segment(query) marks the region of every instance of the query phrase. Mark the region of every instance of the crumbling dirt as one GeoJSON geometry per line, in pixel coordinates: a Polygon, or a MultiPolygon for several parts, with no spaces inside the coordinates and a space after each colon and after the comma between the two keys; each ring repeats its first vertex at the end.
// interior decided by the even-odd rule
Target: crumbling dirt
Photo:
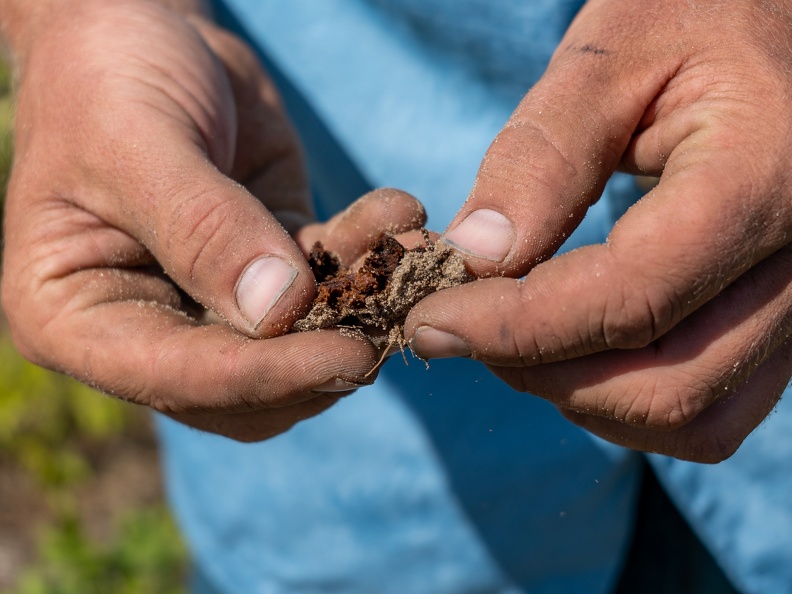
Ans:
{"type": "Polygon", "coordinates": [[[474,280],[466,270],[462,258],[445,244],[432,241],[424,230],[425,245],[407,249],[392,236],[384,234],[371,245],[367,256],[359,269],[355,272],[342,265],[336,255],[326,250],[320,242],[315,243],[310,255],[309,261],[318,283],[317,295],[308,314],[294,325],[296,331],[305,331],[337,327],[361,331],[376,346],[383,349],[394,346],[402,348],[407,344],[403,335],[404,322],[411,308],[430,293],[474,280]]]}

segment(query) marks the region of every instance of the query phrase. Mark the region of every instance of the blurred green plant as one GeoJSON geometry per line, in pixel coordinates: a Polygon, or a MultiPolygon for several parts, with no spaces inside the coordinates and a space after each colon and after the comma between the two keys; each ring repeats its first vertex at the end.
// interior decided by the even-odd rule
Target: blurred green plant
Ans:
{"type": "Polygon", "coordinates": [[[37,541],[36,561],[21,571],[14,587],[3,594],[183,594],[188,555],[174,522],[163,504],[122,511],[112,538],[107,542],[91,539],[76,514],[78,489],[92,479],[94,472],[87,446],[101,449],[135,431],[145,419],[141,409],[107,398],[74,381],[47,371],[25,361],[14,349],[7,335],[0,333],[0,461],[21,467],[34,479],[49,507],[52,518],[43,528],[37,541]]]}
{"type": "Polygon", "coordinates": [[[7,185],[9,171],[12,158],[12,144],[11,131],[12,117],[11,76],[7,68],[0,62],[0,225],[2,225],[2,209],[5,197],[5,189],[7,185]]]}
{"type": "MultiPolygon", "coordinates": [[[[18,468],[33,479],[49,509],[49,520],[42,528],[37,542],[36,559],[19,572],[15,586],[1,594],[183,594],[187,560],[187,552],[171,517],[163,504],[118,512],[116,529],[109,540],[100,542],[88,534],[77,512],[78,489],[92,480],[96,471],[89,453],[134,437],[146,419],[142,410],[100,395],[86,386],[28,363],[15,350],[0,318],[0,463],[18,468]]],[[[0,62],[0,222],[12,157],[11,129],[13,118],[10,75],[0,62]]]]}
{"type": "Polygon", "coordinates": [[[16,587],[4,594],[181,594],[183,590],[183,563],[185,552],[178,533],[166,510],[162,507],[131,511],[121,520],[116,540],[101,547],[90,540],[75,517],[65,516],[46,532],[42,540],[39,562],[23,571],[16,587]]]}
{"type": "Polygon", "coordinates": [[[10,94],[11,85],[11,81],[12,75],[10,70],[6,68],[4,64],[0,63],[0,95],[4,96],[10,94]]]}
{"type": "Polygon", "coordinates": [[[130,418],[126,406],[96,393],[83,385],[46,371],[25,361],[16,351],[7,336],[0,338],[0,449],[16,463],[29,472],[45,491],[76,485],[90,474],[90,468],[80,446],[87,441],[97,442],[118,435],[128,426],[130,418]]]}

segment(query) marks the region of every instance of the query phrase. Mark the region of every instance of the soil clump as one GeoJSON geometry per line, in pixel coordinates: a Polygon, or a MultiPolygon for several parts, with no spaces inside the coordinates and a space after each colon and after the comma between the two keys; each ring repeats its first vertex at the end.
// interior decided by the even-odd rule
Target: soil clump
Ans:
{"type": "Polygon", "coordinates": [[[361,267],[356,272],[343,266],[336,255],[327,251],[319,241],[312,248],[309,260],[319,287],[311,309],[305,317],[295,323],[294,330],[305,331],[337,327],[361,331],[377,348],[386,349],[395,345],[402,349],[407,345],[403,333],[405,318],[414,305],[431,293],[471,281],[475,278],[466,270],[462,258],[448,246],[440,242],[433,242],[424,229],[425,245],[407,249],[392,236],[385,233],[373,242],[361,267]]]}

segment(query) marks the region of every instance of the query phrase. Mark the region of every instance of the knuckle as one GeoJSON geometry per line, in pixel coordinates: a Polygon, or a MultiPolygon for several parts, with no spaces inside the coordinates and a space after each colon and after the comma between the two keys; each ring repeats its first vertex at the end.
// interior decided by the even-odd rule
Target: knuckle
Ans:
{"type": "Polygon", "coordinates": [[[206,191],[176,200],[176,204],[167,214],[160,233],[165,239],[165,260],[168,264],[167,272],[173,273],[184,282],[195,282],[203,269],[211,269],[212,263],[216,261],[227,248],[239,215],[234,210],[230,201],[215,196],[206,191]]]}
{"type": "Polygon", "coordinates": [[[716,400],[720,389],[719,379],[716,371],[699,367],[687,367],[673,368],[670,372],[663,375],[657,384],[657,395],[654,401],[657,410],[655,427],[659,430],[672,431],[678,430],[690,423],[712,403],[716,400]]]}
{"type": "Polygon", "coordinates": [[[572,157],[561,144],[553,140],[554,136],[551,131],[544,129],[535,122],[523,120],[509,122],[495,138],[485,155],[479,177],[491,183],[514,191],[538,186],[554,195],[558,194],[560,188],[567,188],[569,180],[577,177],[580,173],[572,157]],[[526,151],[525,146],[535,147],[533,151],[526,151]]]}
{"type": "Polygon", "coordinates": [[[611,411],[613,418],[631,426],[663,433],[674,432],[688,425],[713,399],[713,389],[703,381],[684,379],[676,381],[650,374],[638,384],[633,386],[629,393],[622,392],[605,398],[605,409],[611,411]]]}
{"type": "Polygon", "coordinates": [[[660,431],[674,431],[688,424],[696,416],[697,411],[690,409],[683,389],[673,389],[664,394],[656,394],[644,416],[644,427],[651,430],[660,431]]]}
{"type": "Polygon", "coordinates": [[[600,336],[606,347],[613,349],[632,349],[643,348],[667,332],[679,317],[679,300],[673,292],[655,284],[652,288],[636,285],[628,285],[613,293],[604,303],[602,312],[592,317],[590,332],[592,336],[600,336]]]}

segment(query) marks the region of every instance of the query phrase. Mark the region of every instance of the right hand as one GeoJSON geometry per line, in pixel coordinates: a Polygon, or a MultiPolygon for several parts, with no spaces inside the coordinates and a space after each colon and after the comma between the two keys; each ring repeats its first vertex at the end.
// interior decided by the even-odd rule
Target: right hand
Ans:
{"type": "Polygon", "coordinates": [[[485,156],[472,194],[443,238],[465,254],[468,267],[479,276],[498,276],[429,296],[410,313],[404,332],[419,357],[469,356],[482,361],[511,387],[546,398],[574,423],[615,444],[710,464],[727,459],[771,412],[792,378],[792,119],[788,101],[792,88],[792,0],[727,0],[719,2],[591,0],[578,14],[541,80],[527,94],[485,156]],[[659,184],[620,218],[604,242],[549,258],[597,200],[615,167],[660,178],[659,184]]]}
{"type": "MultiPolygon", "coordinates": [[[[296,227],[313,218],[299,145],[273,87],[251,52],[240,40],[198,16],[187,18],[147,1],[118,0],[111,3],[87,1],[60,11],[37,37],[21,67],[16,116],[15,161],[7,201],[2,297],[16,345],[32,362],[66,373],[116,397],[151,407],[195,427],[249,442],[273,436],[320,412],[361,383],[378,358],[373,346],[333,331],[283,335],[308,308],[316,287],[303,253],[274,216],[296,227]],[[228,323],[207,325],[201,317],[206,307],[228,323]]],[[[419,204],[401,193],[382,200],[372,195],[328,226],[310,227],[310,236],[357,258],[369,237],[385,227],[398,232],[421,224],[419,204]]]]}

